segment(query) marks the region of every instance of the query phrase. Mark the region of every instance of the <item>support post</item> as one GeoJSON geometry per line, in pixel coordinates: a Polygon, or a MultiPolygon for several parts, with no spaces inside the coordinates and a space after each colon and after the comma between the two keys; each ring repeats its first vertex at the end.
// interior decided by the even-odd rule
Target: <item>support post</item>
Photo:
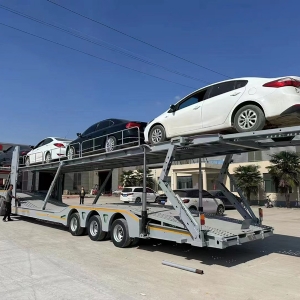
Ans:
{"type": "MultiPolygon", "coordinates": [[[[10,184],[14,185],[13,186],[13,188],[12,192],[15,197],[16,195],[16,187],[18,179],[18,175],[19,159],[20,146],[16,146],[14,149],[12,157],[11,167],[10,180],[10,184]]],[[[17,206],[17,200],[15,200],[15,206],[17,206]]]]}
{"type": "Polygon", "coordinates": [[[202,212],[203,214],[203,200],[202,193],[203,189],[202,172],[202,165],[201,158],[199,158],[199,173],[198,182],[199,196],[198,205],[199,217],[202,212]]]}
{"type": "Polygon", "coordinates": [[[111,169],[106,177],[104,181],[101,185],[101,186],[98,191],[96,196],[93,202],[93,204],[96,204],[98,200],[101,195],[101,194],[105,187],[108,181],[112,174],[113,170],[114,169],[111,169]]]}
{"type": "Polygon", "coordinates": [[[147,174],[146,170],[147,166],[146,155],[146,147],[143,147],[144,154],[143,161],[143,185],[142,204],[142,214],[141,212],[142,220],[142,225],[141,223],[142,228],[141,232],[143,236],[147,236],[147,230],[146,226],[147,218],[147,193],[146,189],[147,179],[147,174]]]}
{"type": "Polygon", "coordinates": [[[64,163],[62,162],[60,162],[59,166],[52,182],[51,183],[50,187],[45,198],[44,203],[42,209],[43,210],[45,210],[46,206],[52,192],[57,180],[58,180],[60,173],[62,167],[64,163]]]}

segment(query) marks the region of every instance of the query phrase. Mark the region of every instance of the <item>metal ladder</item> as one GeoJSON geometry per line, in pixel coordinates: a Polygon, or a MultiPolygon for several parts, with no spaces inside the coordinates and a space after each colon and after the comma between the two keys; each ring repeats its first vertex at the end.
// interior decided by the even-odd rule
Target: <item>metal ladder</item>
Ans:
{"type": "Polygon", "coordinates": [[[10,184],[11,174],[10,172],[8,176],[8,177],[5,182],[4,189],[4,190],[8,190],[10,184]]]}

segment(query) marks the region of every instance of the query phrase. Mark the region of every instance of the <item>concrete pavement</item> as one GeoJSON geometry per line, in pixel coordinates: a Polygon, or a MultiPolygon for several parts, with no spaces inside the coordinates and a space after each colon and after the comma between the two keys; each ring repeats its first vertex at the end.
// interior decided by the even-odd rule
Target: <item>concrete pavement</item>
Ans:
{"type": "MultiPolygon", "coordinates": [[[[111,241],[93,242],[87,236],[73,237],[65,228],[28,219],[18,219],[13,222],[0,222],[0,299],[6,300],[13,299],[27,300],[36,299],[40,300],[57,299],[162,299],[206,299],[227,300],[231,299],[260,300],[299,300],[300,264],[300,209],[264,209],[264,223],[275,227],[275,235],[263,241],[258,241],[222,250],[204,249],[157,240],[143,241],[139,247],[124,249],[116,248],[111,241]],[[187,266],[204,270],[204,276],[161,265],[163,259],[187,266]]],[[[101,202],[119,201],[116,197],[104,197],[101,202]]],[[[237,217],[237,211],[227,211],[230,217],[237,217]]],[[[77,199],[68,199],[76,203],[77,199]]]]}

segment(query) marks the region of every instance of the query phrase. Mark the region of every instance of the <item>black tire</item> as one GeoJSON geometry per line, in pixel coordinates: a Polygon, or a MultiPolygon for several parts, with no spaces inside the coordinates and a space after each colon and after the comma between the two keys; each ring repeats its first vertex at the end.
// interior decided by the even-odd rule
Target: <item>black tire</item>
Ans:
{"type": "Polygon", "coordinates": [[[124,219],[118,219],[114,221],[111,228],[111,239],[116,247],[120,248],[124,248],[129,246],[132,240],[131,239],[129,236],[129,231],[127,221],[124,219]]]}
{"type": "Polygon", "coordinates": [[[238,110],[234,116],[234,128],[235,128],[237,132],[250,132],[254,131],[261,130],[265,127],[266,120],[263,112],[258,106],[254,105],[245,105],[238,110]]]}
{"type": "Polygon", "coordinates": [[[225,209],[223,205],[219,205],[217,208],[217,210],[216,214],[221,216],[224,215],[225,209]]]}
{"type": "Polygon", "coordinates": [[[80,218],[79,213],[73,213],[70,218],[69,223],[69,229],[70,233],[74,236],[79,236],[83,234],[85,230],[85,228],[81,227],[80,224],[80,218]]]}
{"type": "Polygon", "coordinates": [[[101,219],[99,215],[94,215],[89,219],[88,226],[88,234],[91,240],[96,241],[101,241],[105,239],[106,237],[107,232],[104,232],[102,229],[102,224],[101,219]]]}
{"type": "Polygon", "coordinates": [[[166,141],[166,135],[164,127],[161,125],[154,125],[150,131],[149,136],[149,141],[151,145],[155,145],[163,142],[166,141]]]}
{"type": "Polygon", "coordinates": [[[190,206],[192,207],[189,207],[190,212],[197,212],[197,208],[194,206],[190,206]]]}
{"type": "Polygon", "coordinates": [[[117,139],[113,136],[109,136],[111,137],[108,137],[105,143],[105,151],[107,152],[111,152],[115,150],[117,145],[117,139]]]}
{"type": "Polygon", "coordinates": [[[45,163],[50,163],[51,161],[51,153],[49,152],[47,152],[45,156],[45,163]]]}
{"type": "Polygon", "coordinates": [[[73,147],[69,147],[69,149],[67,151],[67,156],[68,160],[72,160],[75,156],[76,155],[75,148],[73,147]]]}
{"type": "Polygon", "coordinates": [[[138,196],[135,200],[135,203],[138,204],[142,202],[141,198],[139,197],[138,196]]]}
{"type": "Polygon", "coordinates": [[[131,240],[130,247],[134,247],[138,245],[140,241],[140,239],[136,237],[137,238],[132,238],[131,240]]]}

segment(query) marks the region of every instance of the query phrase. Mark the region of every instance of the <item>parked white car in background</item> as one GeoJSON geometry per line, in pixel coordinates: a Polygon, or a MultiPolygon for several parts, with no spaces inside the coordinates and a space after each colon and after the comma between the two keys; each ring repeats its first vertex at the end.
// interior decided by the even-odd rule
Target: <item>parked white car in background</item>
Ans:
{"type": "MultiPolygon", "coordinates": [[[[124,187],[122,191],[120,197],[120,201],[127,202],[141,203],[142,201],[143,187],[124,187]]],[[[147,187],[146,189],[147,193],[147,202],[155,202],[157,197],[159,196],[159,194],[153,190],[147,187]]]]}
{"type": "MultiPolygon", "coordinates": [[[[225,211],[225,206],[223,202],[218,198],[214,198],[210,193],[205,190],[202,190],[202,197],[203,211],[206,213],[210,213],[219,215],[223,215],[225,211]]],[[[197,211],[199,199],[199,189],[187,188],[189,189],[180,189],[174,190],[175,195],[178,195],[181,199],[187,208],[192,211],[197,211]]],[[[166,198],[166,200],[165,205],[169,206],[172,205],[170,201],[166,198]]]]}
{"type": "Polygon", "coordinates": [[[224,81],[204,87],[188,95],[175,104],[172,104],[168,110],[150,122],[149,122],[144,131],[145,142],[152,144],[156,144],[176,136],[208,133],[237,132],[247,132],[259,130],[270,127],[292,126],[300,124],[300,120],[298,118],[300,114],[300,77],[290,76],[289,77],[271,78],[260,78],[252,77],[241,78],[224,81]]]}
{"type": "Polygon", "coordinates": [[[66,157],[66,149],[69,144],[72,141],[70,140],[62,138],[48,137],[38,143],[27,155],[25,162],[25,163],[28,167],[31,164],[37,163],[41,163],[45,162],[48,163],[54,160],[60,159],[66,157]]]}

